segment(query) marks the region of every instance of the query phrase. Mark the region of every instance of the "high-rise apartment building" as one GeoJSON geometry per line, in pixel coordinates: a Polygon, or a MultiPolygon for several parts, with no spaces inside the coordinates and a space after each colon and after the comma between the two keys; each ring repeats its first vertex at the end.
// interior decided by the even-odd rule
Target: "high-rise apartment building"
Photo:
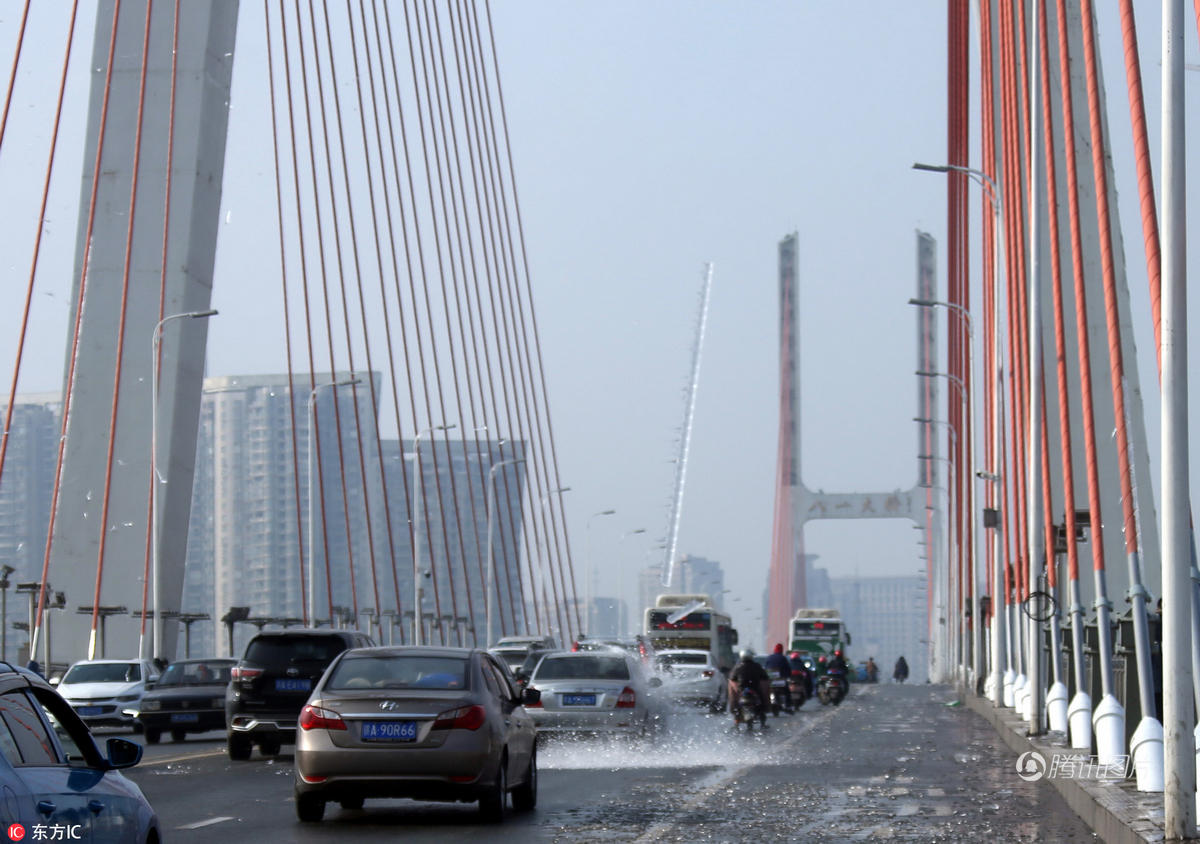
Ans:
{"type": "Polygon", "coordinates": [[[872,656],[880,667],[881,677],[890,677],[892,665],[903,654],[910,667],[910,682],[924,682],[928,675],[928,660],[924,578],[914,576],[831,578],[830,583],[832,588],[833,606],[839,610],[853,639],[848,651],[851,662],[859,663],[872,656]]]}
{"type": "MultiPolygon", "coordinates": [[[[53,481],[61,430],[61,396],[55,394],[28,394],[17,397],[14,404],[0,486],[0,565],[12,567],[7,577],[13,588],[19,583],[40,581],[41,577],[49,522],[53,481]]],[[[11,629],[11,621],[26,618],[25,597],[11,594],[8,601],[9,618],[3,620],[9,626],[2,659],[16,659],[17,648],[26,643],[26,634],[11,629]]],[[[7,414],[7,405],[0,407],[0,414],[7,414]]]]}
{"type": "MultiPolygon", "coordinates": [[[[522,524],[523,463],[512,463],[490,471],[502,461],[521,459],[522,443],[450,440],[423,431],[418,460],[411,440],[377,439],[368,386],[331,386],[351,379],[349,372],[321,378],[313,391],[306,375],[294,375],[291,389],[286,375],[206,378],[182,611],[209,614],[215,623],[233,607],[247,607],[252,620],[275,623],[335,623],[369,629],[380,642],[413,641],[414,568],[422,603],[422,640],[453,644],[482,642],[487,613],[488,478],[494,482],[495,515],[490,524],[495,569],[493,614],[497,631],[524,630],[525,582],[522,524]]],[[[225,652],[227,644],[216,623],[195,627],[192,653],[225,652]]],[[[236,654],[254,629],[239,624],[233,650],[236,654]]]]}
{"type": "Polygon", "coordinates": [[[720,563],[701,557],[689,555],[682,560],[677,569],[677,575],[680,585],[679,592],[685,594],[708,594],[712,600],[714,608],[723,609],[724,574],[720,563]]]}

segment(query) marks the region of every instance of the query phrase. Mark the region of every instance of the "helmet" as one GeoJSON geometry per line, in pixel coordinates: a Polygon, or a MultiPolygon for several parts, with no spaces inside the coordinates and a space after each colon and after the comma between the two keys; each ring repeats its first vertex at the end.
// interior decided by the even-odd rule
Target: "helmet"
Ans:
{"type": "Polygon", "coordinates": [[[749,648],[744,648],[740,653],[740,657],[741,661],[751,661],[755,655],[753,649],[749,648]]]}
{"type": "Polygon", "coordinates": [[[836,650],[835,649],[834,656],[838,657],[842,657],[843,656],[843,652],[840,648],[836,650]]]}
{"type": "Polygon", "coordinates": [[[783,654],[783,647],[782,643],[777,643],[774,647],[774,654],[783,654]]]}
{"type": "Polygon", "coordinates": [[[797,651],[792,651],[788,656],[790,660],[797,660],[801,659],[801,654],[797,651]]]}

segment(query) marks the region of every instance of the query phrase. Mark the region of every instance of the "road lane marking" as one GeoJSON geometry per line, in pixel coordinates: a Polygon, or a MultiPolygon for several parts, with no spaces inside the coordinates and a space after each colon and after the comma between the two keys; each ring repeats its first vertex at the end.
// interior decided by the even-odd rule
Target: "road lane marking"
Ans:
{"type": "Polygon", "coordinates": [[[179,826],[175,829],[184,830],[193,830],[236,819],[231,816],[219,816],[196,822],[179,826]]]}
{"type": "MultiPolygon", "coordinates": [[[[727,783],[738,778],[761,763],[760,759],[735,768],[716,772],[708,778],[701,790],[677,809],[676,816],[696,808],[711,797],[727,783]]],[[[837,707],[829,707],[810,720],[780,745],[776,746],[775,750],[785,749],[794,745],[818,725],[832,719],[837,707]]],[[[647,844],[660,840],[664,834],[675,827],[676,822],[672,820],[656,823],[635,840],[635,844],[647,844]]],[[[868,691],[864,689],[859,695],[868,691]]]]}
{"type": "Polygon", "coordinates": [[[187,761],[224,755],[226,751],[223,749],[213,749],[215,750],[202,751],[194,753],[151,759],[143,758],[137,767],[146,767],[184,761],[187,761]]]}

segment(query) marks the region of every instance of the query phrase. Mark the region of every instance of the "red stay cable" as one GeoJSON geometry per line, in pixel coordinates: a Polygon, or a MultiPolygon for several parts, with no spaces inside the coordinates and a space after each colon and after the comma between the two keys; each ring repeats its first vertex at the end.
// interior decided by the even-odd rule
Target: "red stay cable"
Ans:
{"type": "Polygon", "coordinates": [[[1055,154],[1056,145],[1053,129],[1048,40],[1047,11],[1043,3],[1040,36],[1041,40],[1043,125],[1047,191],[1047,218],[1051,256],[1051,275],[1053,302],[1061,464],[1063,482],[1064,526],[1067,542],[1068,581],[1078,581],[1078,548],[1074,538],[1076,534],[1075,486],[1073,472],[1069,387],[1068,380],[1062,268],[1057,169],[1055,154]]]}
{"type": "MultiPolygon", "coordinates": [[[[1156,359],[1161,372],[1161,263],[1157,215],[1139,60],[1135,17],[1131,0],[1119,0],[1130,115],[1134,146],[1145,255],[1155,336],[1156,359]]],[[[1198,12],[1200,12],[1200,0],[1196,0],[1198,12]]]]}
{"type": "Polygon", "coordinates": [[[1110,378],[1117,436],[1117,446],[1126,551],[1131,555],[1137,552],[1137,532],[1124,395],[1124,371],[1112,241],[1107,174],[1105,157],[1107,150],[1102,124],[1103,117],[1099,96],[1099,73],[1096,54],[1092,0],[1082,0],[1083,37],[1084,55],[1088,82],[1087,91],[1094,181],[1096,189],[1097,213],[1110,367],[1110,378]]]}
{"type": "MultiPolygon", "coordinates": [[[[81,269],[72,334],[72,345],[68,360],[67,385],[73,384],[78,353],[84,301],[87,288],[90,247],[94,231],[105,131],[107,123],[109,97],[111,86],[116,38],[116,23],[119,14],[120,0],[116,0],[114,6],[104,88],[97,131],[97,146],[94,158],[85,237],[83,243],[87,245],[81,269]]],[[[66,441],[67,424],[71,403],[71,389],[64,390],[59,444],[56,458],[55,479],[51,498],[50,515],[40,581],[46,584],[53,541],[66,441]]],[[[34,628],[30,636],[30,653],[35,652],[45,605],[46,590],[41,588],[34,620],[34,628]]],[[[74,31],[76,2],[72,15],[72,39],[74,31]]]]}
{"type": "MultiPolygon", "coordinates": [[[[30,271],[22,310],[21,325],[18,336],[16,356],[0,442],[0,477],[2,477],[6,459],[12,420],[16,402],[16,394],[25,348],[36,276],[41,252],[42,239],[46,228],[45,219],[48,197],[58,144],[65,89],[74,35],[75,20],[78,7],[77,1],[73,6],[57,99],[48,159],[39,210],[35,218],[37,222],[32,253],[30,271]]],[[[16,75],[16,64],[14,60],[13,79],[16,75]]],[[[0,143],[3,137],[4,130],[0,129],[0,143]]],[[[11,100],[12,87],[10,83],[9,96],[11,100]]],[[[24,30],[24,18],[22,24],[22,39],[24,30]]],[[[20,43],[18,43],[18,57],[20,53],[20,43]]],[[[29,10],[27,2],[25,12],[29,10]]]]}
{"type": "MultiPolygon", "coordinates": [[[[177,85],[179,22],[180,0],[176,0],[174,7],[170,89],[168,119],[161,256],[159,276],[160,281],[158,319],[160,323],[165,315],[167,264],[173,166],[174,119],[177,85]]],[[[150,468],[147,500],[144,563],[140,628],[141,642],[145,639],[148,605],[148,596],[151,573],[154,510],[153,505],[154,485],[155,481],[153,467],[150,468]]],[[[161,344],[156,349],[155,372],[161,374],[161,344]]]]}
{"type": "Polygon", "coordinates": [[[122,278],[120,314],[118,322],[112,398],[108,432],[108,441],[97,556],[97,564],[91,620],[91,633],[88,652],[88,659],[94,658],[101,600],[101,590],[108,534],[107,525],[112,486],[112,471],[115,460],[115,447],[120,406],[120,389],[121,385],[133,249],[133,237],[137,204],[137,192],[141,163],[140,154],[145,112],[145,91],[149,59],[150,27],[152,4],[146,6],[138,97],[137,119],[132,157],[132,168],[122,278]]]}
{"type": "MultiPolygon", "coordinates": [[[[997,196],[991,196],[986,190],[981,192],[983,235],[982,321],[979,325],[981,371],[983,375],[983,413],[985,465],[991,467],[997,466],[993,450],[992,421],[995,396],[995,364],[991,356],[993,330],[992,303],[998,268],[996,264],[996,240],[1000,235],[995,226],[997,196]]],[[[981,123],[982,167],[994,184],[996,171],[994,73],[994,51],[991,27],[991,0],[980,0],[981,107],[980,111],[981,123]]],[[[985,570],[988,595],[993,592],[996,579],[994,543],[988,541],[985,545],[985,570]]],[[[997,507],[996,484],[988,484],[985,501],[990,508],[997,507]]],[[[994,611],[998,611],[1003,596],[993,596],[994,611]]],[[[975,483],[973,476],[967,479],[969,483],[975,483]]]]}
{"type": "Polygon", "coordinates": [[[1089,336],[1088,332],[1083,250],[1082,246],[1078,178],[1075,151],[1075,134],[1070,76],[1070,57],[1066,27],[1066,0],[1056,0],[1059,40],[1061,109],[1063,118],[1063,150],[1065,155],[1072,263],[1075,299],[1076,331],[1082,406],[1082,420],[1085,444],[1089,509],[1089,517],[1094,539],[1091,544],[1094,570],[1101,573],[1105,570],[1104,544],[1100,535],[1102,519],[1092,385],[1089,336]]]}
{"type": "MultiPolygon", "coordinates": [[[[289,137],[291,144],[292,187],[296,197],[296,219],[306,345],[308,362],[310,391],[308,399],[312,406],[306,426],[310,444],[315,452],[316,485],[321,517],[328,619],[333,624],[333,606],[332,583],[325,519],[324,475],[319,420],[313,395],[316,388],[316,372],[305,241],[303,216],[300,212],[301,186],[291,65],[284,0],[279,0],[280,31],[283,48],[285,88],[287,95],[289,137]]],[[[316,611],[314,605],[312,622],[315,623],[316,611]]],[[[307,495],[311,498],[313,491],[310,485],[307,495]]]]}
{"type": "MultiPolygon", "coordinates": [[[[351,47],[361,140],[367,176],[366,183],[368,193],[377,273],[380,280],[381,304],[380,313],[383,318],[390,370],[391,388],[395,396],[397,385],[391,337],[391,317],[388,311],[380,234],[380,223],[377,211],[374,173],[370,155],[366,119],[367,110],[363,92],[358,46],[351,47]]],[[[380,472],[380,480],[387,539],[388,554],[395,596],[396,612],[400,611],[399,585],[391,513],[391,503],[386,472],[380,472]]],[[[368,374],[375,371],[367,318],[366,298],[357,247],[353,251],[360,312],[360,323],[363,334],[368,374]]],[[[374,548],[368,507],[367,531],[370,548],[373,587],[376,611],[382,613],[382,600],[379,591],[374,548]]],[[[379,404],[374,377],[367,380],[373,420],[379,419],[379,404]]],[[[364,15],[362,20],[364,48],[370,81],[373,85],[374,73],[364,15]]],[[[346,6],[351,45],[356,45],[353,10],[348,0],[346,6]]],[[[379,428],[376,423],[374,439],[379,466],[385,465],[379,428]]],[[[352,243],[356,243],[353,204],[348,204],[352,243]]],[[[332,56],[332,38],[327,7],[325,13],[327,42],[332,56]]],[[[345,144],[343,139],[343,172],[348,175],[345,190],[349,195],[348,168],[344,161],[345,144]]],[[[374,109],[376,137],[379,137],[378,110],[374,109]]],[[[362,471],[365,498],[366,467],[362,471]]],[[[379,178],[386,196],[386,179],[379,178]]],[[[363,461],[360,441],[360,466],[363,461]]],[[[333,87],[337,98],[336,81],[333,87]]],[[[341,132],[341,122],[339,118],[339,136],[341,132]]],[[[382,153],[380,157],[382,171],[382,153]]]]}
{"type": "Polygon", "coordinates": [[[282,198],[282,178],[275,93],[276,81],[273,52],[271,45],[269,0],[264,0],[264,37],[267,49],[268,85],[272,133],[272,145],[276,203],[276,219],[279,236],[279,252],[285,351],[288,381],[288,403],[291,438],[293,489],[296,520],[298,560],[298,578],[302,618],[306,627],[314,621],[310,619],[307,599],[307,577],[300,481],[295,399],[295,382],[292,360],[291,326],[288,291],[288,279],[282,198]]]}
{"type": "MultiPolygon", "coordinates": [[[[337,371],[333,342],[332,313],[329,298],[329,277],[326,266],[325,227],[318,176],[317,149],[314,134],[314,124],[304,37],[304,30],[299,0],[295,0],[296,34],[301,61],[299,61],[308,157],[308,175],[314,203],[318,264],[320,274],[321,310],[324,318],[330,377],[333,384],[331,388],[338,470],[349,573],[349,582],[354,620],[358,619],[358,608],[352,536],[350,524],[345,465],[344,441],[340,402],[338,398],[337,371]]],[[[320,115],[326,143],[326,160],[328,160],[328,139],[323,101],[319,101],[320,115]]],[[[322,507],[322,537],[326,550],[329,544],[325,507],[322,507]]],[[[328,573],[329,589],[332,595],[332,561],[327,550],[325,564],[328,573]]],[[[322,87],[321,74],[318,66],[315,70],[318,90],[322,87]]],[[[331,606],[330,624],[334,623],[331,606]]],[[[330,196],[331,205],[335,199],[330,196]]],[[[316,413],[314,401],[314,418],[316,413]]]]}
{"type": "MultiPolygon", "coordinates": [[[[495,220],[491,206],[492,195],[481,190],[481,171],[484,167],[485,152],[480,127],[481,98],[484,94],[479,89],[475,54],[468,40],[467,26],[463,19],[461,4],[456,3],[457,25],[454,30],[463,39],[460,53],[458,37],[454,42],[460,89],[464,90],[464,101],[470,103],[464,117],[469,129],[466,134],[474,199],[480,230],[481,260],[477,262],[473,242],[469,240],[471,268],[470,278],[477,314],[470,314],[472,345],[484,413],[484,422],[488,425],[487,402],[489,396],[498,416],[499,409],[495,389],[495,377],[486,326],[485,301],[479,278],[479,263],[483,263],[483,272],[489,280],[489,294],[494,294],[491,285],[494,253],[496,248],[495,220]],[[469,65],[469,70],[464,75],[464,64],[469,65]],[[485,375],[488,390],[484,391],[485,375]]],[[[508,558],[508,548],[504,547],[504,568],[509,571],[515,568],[525,633],[530,632],[529,596],[533,599],[535,619],[541,614],[536,589],[526,590],[519,559],[515,567],[508,558]]],[[[533,558],[527,554],[525,558],[531,587],[535,581],[533,558]]],[[[506,502],[510,527],[514,522],[510,493],[506,479],[506,502]]],[[[481,485],[486,483],[483,457],[480,453],[478,462],[481,485]]],[[[488,462],[492,460],[489,444],[488,462]]],[[[518,629],[514,616],[513,629],[518,629]]],[[[515,616],[516,604],[511,607],[515,616]]],[[[537,541],[535,520],[535,546],[537,541]]]]}
{"type": "Polygon", "coordinates": [[[30,0],[26,0],[22,10],[15,48],[13,62],[8,85],[5,96],[3,110],[0,114],[0,149],[3,149],[3,141],[5,137],[8,117],[10,112],[12,98],[17,76],[17,72],[22,54],[23,43],[28,21],[30,5],[30,0]]]}
{"type": "MultiPolygon", "coordinates": [[[[545,426],[549,440],[550,461],[542,461],[543,472],[553,472],[553,487],[561,486],[561,481],[552,426],[548,411],[549,392],[546,385],[544,365],[535,313],[532,302],[532,286],[516,184],[511,142],[509,135],[493,28],[491,20],[490,3],[485,0],[484,6],[487,18],[501,126],[507,153],[507,162],[512,188],[512,206],[515,219],[516,239],[519,244],[526,292],[530,298],[529,317],[543,405],[547,408],[545,426]]],[[[552,507],[549,516],[555,542],[556,554],[562,569],[565,551],[565,573],[570,575],[572,592],[577,594],[573,564],[571,559],[569,540],[563,519],[563,548],[559,549],[557,528],[552,507]]],[[[508,202],[501,182],[502,207],[505,208],[506,230],[511,241],[513,224],[507,222],[508,202]]],[[[575,628],[579,627],[579,604],[575,602],[575,628]]],[[[561,517],[562,505],[560,500],[559,505],[561,517]]]]}
{"type": "MultiPolygon", "coordinates": [[[[490,96],[477,17],[463,23],[464,38],[470,33],[474,88],[482,93],[474,127],[481,159],[481,180],[486,198],[487,234],[487,289],[491,327],[496,347],[495,356],[498,366],[513,372],[509,334],[508,311],[500,305],[504,300],[504,292],[499,279],[510,270],[511,262],[506,257],[498,206],[503,200],[498,188],[498,154],[493,143],[494,133],[487,130],[492,125],[490,96]]],[[[540,561],[537,572],[545,569],[544,575],[535,574],[533,555],[526,554],[535,624],[549,616],[551,606],[556,606],[561,630],[570,630],[563,625],[562,606],[557,601],[552,605],[546,596],[545,580],[549,579],[557,595],[557,586],[554,582],[555,567],[552,560],[540,561]],[[540,580],[541,586],[540,595],[536,585],[540,580]]],[[[513,409],[518,400],[510,392],[508,381],[502,377],[498,379],[491,374],[490,352],[485,341],[485,359],[489,359],[489,378],[493,405],[499,410],[495,394],[495,381],[499,380],[507,424],[513,429],[513,409]]],[[[530,519],[537,544],[545,534],[547,556],[552,554],[549,532],[546,528],[547,508],[552,512],[554,504],[546,498],[549,508],[544,507],[530,519]]],[[[510,504],[515,498],[510,487],[510,479],[506,476],[504,480],[510,531],[515,535],[518,529],[518,514],[510,504]]],[[[530,632],[528,608],[525,604],[525,628],[530,632]]]]}

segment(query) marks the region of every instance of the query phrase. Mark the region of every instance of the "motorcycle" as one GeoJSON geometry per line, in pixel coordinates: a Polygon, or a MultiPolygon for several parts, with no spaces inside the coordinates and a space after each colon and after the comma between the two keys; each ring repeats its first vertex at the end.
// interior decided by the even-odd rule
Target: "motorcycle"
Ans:
{"type": "Polygon", "coordinates": [[[771,671],[770,692],[770,704],[773,715],[778,716],[781,711],[791,715],[795,711],[790,693],[788,679],[782,676],[782,671],[771,671]]]}
{"type": "Polygon", "coordinates": [[[825,705],[838,705],[846,696],[848,692],[848,683],[844,671],[835,669],[828,671],[819,679],[817,693],[818,699],[825,705]]]}
{"type": "Polygon", "coordinates": [[[809,682],[807,676],[796,671],[793,671],[792,675],[788,678],[787,685],[794,710],[798,710],[806,702],[809,697],[809,682]]]}
{"type": "MultiPolygon", "coordinates": [[[[759,694],[748,685],[742,687],[734,707],[735,730],[745,723],[747,732],[753,731],[754,721],[759,720],[760,700],[759,694]]],[[[765,714],[762,718],[762,725],[765,726],[765,714]]]]}

